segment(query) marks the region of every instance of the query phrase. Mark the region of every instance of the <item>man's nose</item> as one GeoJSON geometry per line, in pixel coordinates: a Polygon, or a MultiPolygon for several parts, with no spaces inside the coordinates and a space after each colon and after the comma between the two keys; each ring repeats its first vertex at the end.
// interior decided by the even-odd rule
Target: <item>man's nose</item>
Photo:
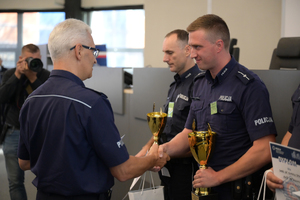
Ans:
{"type": "Polygon", "coordinates": [[[168,62],[169,60],[169,56],[165,54],[164,54],[163,58],[163,62],[168,62]]]}
{"type": "Polygon", "coordinates": [[[196,52],[194,48],[191,48],[190,58],[191,57],[192,58],[196,58],[197,56],[196,52]]]}

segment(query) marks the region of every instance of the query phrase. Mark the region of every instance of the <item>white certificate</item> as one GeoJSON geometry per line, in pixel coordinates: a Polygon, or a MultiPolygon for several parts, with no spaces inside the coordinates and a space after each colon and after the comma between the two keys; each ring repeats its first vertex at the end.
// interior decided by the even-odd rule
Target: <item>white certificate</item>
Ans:
{"type": "Polygon", "coordinates": [[[284,189],[276,189],[276,196],[277,200],[300,200],[300,197],[296,195],[297,193],[296,192],[300,190],[300,150],[298,149],[293,148],[281,145],[281,144],[270,142],[270,146],[272,157],[272,161],[274,174],[278,177],[283,180],[284,189]]]}

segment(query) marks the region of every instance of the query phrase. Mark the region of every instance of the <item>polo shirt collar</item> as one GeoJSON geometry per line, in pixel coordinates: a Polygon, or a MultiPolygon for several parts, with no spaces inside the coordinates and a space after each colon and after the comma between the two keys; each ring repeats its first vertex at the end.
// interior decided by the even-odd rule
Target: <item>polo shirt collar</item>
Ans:
{"type": "Polygon", "coordinates": [[[50,77],[54,77],[56,76],[65,78],[70,80],[76,83],[77,84],[82,86],[85,87],[85,86],[82,80],[78,77],[72,73],[68,71],[62,70],[52,70],[50,74],[50,77]]]}
{"type": "Polygon", "coordinates": [[[195,64],[194,66],[185,72],[181,75],[178,74],[174,75],[175,82],[178,83],[182,82],[187,79],[192,78],[193,78],[195,77],[191,75],[198,70],[199,70],[197,65],[195,64]]]}
{"type": "Polygon", "coordinates": [[[236,64],[237,62],[234,57],[231,57],[231,59],[222,69],[217,75],[215,78],[216,79],[213,79],[209,70],[207,70],[205,76],[208,81],[212,84],[214,85],[215,84],[222,82],[230,73],[236,64]]]}

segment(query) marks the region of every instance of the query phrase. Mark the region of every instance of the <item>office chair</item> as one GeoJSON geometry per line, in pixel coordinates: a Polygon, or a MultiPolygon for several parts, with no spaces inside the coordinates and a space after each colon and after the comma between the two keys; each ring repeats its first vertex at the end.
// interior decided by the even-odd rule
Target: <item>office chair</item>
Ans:
{"type": "Polygon", "coordinates": [[[277,48],[275,48],[273,52],[269,69],[287,69],[300,70],[300,37],[284,37],[280,39],[278,43],[277,48]]]}
{"type": "Polygon", "coordinates": [[[230,41],[229,51],[232,56],[233,56],[238,63],[239,59],[240,48],[236,47],[232,47],[237,44],[237,40],[236,38],[232,38],[230,41]]]}

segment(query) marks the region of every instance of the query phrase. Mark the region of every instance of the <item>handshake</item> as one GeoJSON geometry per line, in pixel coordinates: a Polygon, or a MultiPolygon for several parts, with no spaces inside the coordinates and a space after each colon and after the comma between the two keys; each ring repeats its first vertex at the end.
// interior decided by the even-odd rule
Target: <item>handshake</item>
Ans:
{"type": "Polygon", "coordinates": [[[149,139],[151,140],[142,148],[140,152],[135,155],[135,157],[152,157],[152,159],[151,167],[148,169],[155,172],[157,172],[170,160],[170,156],[166,153],[166,148],[165,150],[164,145],[158,145],[157,143],[153,142],[153,139],[149,139]]]}
{"type": "MultiPolygon", "coordinates": [[[[159,146],[158,144],[154,143],[153,144],[147,153],[143,154],[147,156],[153,156],[153,165],[149,170],[156,172],[158,172],[166,163],[166,162],[170,160],[170,156],[166,153],[162,147],[162,145],[159,146]]],[[[140,157],[142,153],[140,151],[136,156],[136,157],[140,157]]]]}
{"type": "Polygon", "coordinates": [[[170,160],[170,157],[162,147],[158,145],[159,136],[162,132],[165,126],[167,117],[167,114],[162,112],[162,109],[160,109],[160,112],[154,112],[155,108],[155,102],[153,105],[153,112],[147,114],[147,119],[148,125],[151,131],[153,136],[149,141],[136,156],[137,157],[141,157],[145,155],[153,155],[155,158],[155,163],[151,169],[150,170],[158,172],[166,163],[166,162],[170,160]]]}

